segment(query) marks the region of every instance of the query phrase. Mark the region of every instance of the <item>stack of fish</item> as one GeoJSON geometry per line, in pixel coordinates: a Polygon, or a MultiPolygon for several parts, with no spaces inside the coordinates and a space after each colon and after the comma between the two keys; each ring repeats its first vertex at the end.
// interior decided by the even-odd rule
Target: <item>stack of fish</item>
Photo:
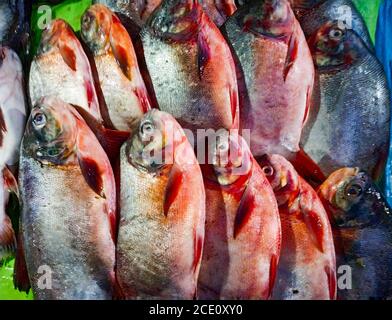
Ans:
{"type": "Polygon", "coordinates": [[[0,50],[0,260],[16,255],[14,280],[17,290],[32,291],[36,299],[332,299],[392,299],[392,219],[390,210],[377,186],[382,180],[389,147],[389,91],[382,66],[375,57],[372,43],[361,16],[349,0],[252,0],[237,4],[230,0],[164,0],[160,1],[98,1],[83,14],[80,38],[65,21],[56,19],[48,24],[28,70],[28,85],[25,93],[21,62],[13,50],[4,46],[0,50]],[[11,199],[18,199],[21,205],[19,224],[9,211],[11,199]],[[337,280],[339,267],[349,271],[342,287],[337,280]]]}

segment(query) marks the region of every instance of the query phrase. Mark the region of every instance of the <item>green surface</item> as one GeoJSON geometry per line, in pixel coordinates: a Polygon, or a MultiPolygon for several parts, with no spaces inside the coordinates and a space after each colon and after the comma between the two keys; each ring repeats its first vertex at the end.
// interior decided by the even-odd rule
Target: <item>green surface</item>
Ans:
{"type": "Polygon", "coordinates": [[[22,293],[14,289],[13,282],[12,283],[13,273],[13,268],[14,260],[13,260],[0,267],[0,300],[32,300],[32,296],[31,292],[27,295],[26,293],[22,293]]]}
{"type": "Polygon", "coordinates": [[[369,30],[371,36],[374,44],[375,40],[376,26],[377,25],[378,11],[379,7],[382,2],[382,0],[353,0],[357,8],[364,18],[369,30]]]}
{"type": "Polygon", "coordinates": [[[42,17],[45,13],[38,13],[38,9],[40,6],[47,5],[51,8],[51,18],[54,19],[60,18],[68,22],[76,33],[80,30],[81,24],[81,17],[86,10],[91,6],[93,0],[66,0],[59,4],[55,5],[50,5],[43,1],[35,4],[33,8],[33,12],[31,20],[32,38],[32,54],[35,53],[40,41],[41,37],[42,31],[38,26],[38,22],[42,17]]]}

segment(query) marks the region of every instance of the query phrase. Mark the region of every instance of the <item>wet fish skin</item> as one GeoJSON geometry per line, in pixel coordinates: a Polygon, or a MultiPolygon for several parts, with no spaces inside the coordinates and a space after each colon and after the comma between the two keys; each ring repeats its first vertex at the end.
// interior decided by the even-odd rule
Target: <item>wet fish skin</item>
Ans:
{"type": "Polygon", "coordinates": [[[306,40],[287,0],[274,1],[270,0],[252,1],[239,8],[226,22],[221,28],[232,47],[237,64],[241,103],[241,130],[250,130],[251,137],[250,146],[252,152],[255,157],[261,156],[266,153],[276,153],[286,155],[299,151],[299,142],[303,125],[306,120],[312,94],[314,78],[314,68],[306,40]],[[271,22],[270,17],[276,17],[271,22]]]}
{"type": "Polygon", "coordinates": [[[117,279],[125,299],[191,299],[195,297],[204,239],[205,209],[205,194],[201,172],[192,147],[187,140],[185,134],[172,116],[153,108],[141,121],[130,140],[122,147],[120,155],[120,206],[121,210],[117,246],[117,279]],[[149,157],[151,151],[155,157],[149,157]]]}
{"type": "Polygon", "coordinates": [[[364,170],[368,172],[377,180],[382,175],[388,151],[390,112],[389,91],[384,71],[378,60],[368,49],[360,37],[351,30],[343,29],[336,23],[328,22],[313,34],[309,41],[314,61],[317,67],[318,95],[315,100],[319,106],[310,112],[309,120],[305,127],[301,141],[304,151],[315,161],[326,176],[339,168],[347,166],[359,166],[364,170]]]}
{"type": "Polygon", "coordinates": [[[265,155],[259,161],[260,166],[270,182],[278,202],[282,229],[282,247],[280,260],[277,273],[277,279],[272,298],[276,300],[331,300],[336,299],[336,264],[334,244],[331,227],[327,214],[316,192],[305,180],[300,177],[290,162],[280,155],[265,155]]]}
{"type": "Polygon", "coordinates": [[[89,8],[82,18],[82,29],[81,34],[84,41],[89,47],[94,56],[95,63],[98,73],[99,80],[103,93],[108,111],[109,118],[115,129],[125,131],[129,131],[151,107],[147,91],[139,69],[138,62],[130,36],[116,15],[103,5],[97,4],[89,8]]]}
{"type": "Polygon", "coordinates": [[[199,129],[216,129],[224,128],[228,129],[238,126],[238,90],[233,59],[229,47],[218,29],[203,11],[199,3],[192,0],[165,0],[154,12],[141,32],[141,36],[147,65],[158,103],[160,109],[173,115],[182,126],[195,132],[199,129]]]}
{"type": "Polygon", "coordinates": [[[338,299],[349,300],[392,299],[392,226],[391,209],[386,202],[383,196],[373,182],[369,175],[357,168],[343,168],[333,172],[320,188],[318,192],[329,214],[334,231],[337,260],[337,267],[345,266],[345,270],[350,267],[352,277],[351,282],[353,287],[349,290],[338,290],[338,299]]]}
{"type": "Polygon", "coordinates": [[[71,106],[54,97],[47,97],[40,100],[32,110],[23,140],[21,150],[19,177],[22,204],[21,227],[23,252],[32,289],[35,298],[47,300],[112,299],[114,280],[115,248],[114,243],[116,219],[116,200],[114,176],[108,159],[98,141],[82,119],[71,106]],[[42,274],[41,266],[45,266],[45,275],[50,271],[50,288],[41,288],[40,281],[42,274]]]}
{"type": "Polygon", "coordinates": [[[216,159],[213,164],[205,165],[203,169],[206,192],[206,229],[205,242],[198,287],[199,299],[267,299],[271,296],[280,254],[281,236],[281,231],[278,208],[271,186],[253,157],[244,139],[234,132],[230,134],[221,135],[214,152],[216,159]]]}
{"type": "Polygon", "coordinates": [[[88,111],[99,121],[103,121],[93,77],[89,61],[79,41],[70,26],[65,21],[58,19],[54,19],[43,33],[38,51],[31,64],[29,79],[29,92],[31,105],[35,105],[40,98],[44,96],[57,96],[66,102],[77,105],[88,111]]]}
{"type": "Polygon", "coordinates": [[[374,47],[366,24],[361,14],[360,14],[351,0],[328,0],[320,1],[313,1],[315,5],[310,9],[305,10],[301,13],[297,12],[298,19],[307,38],[313,35],[316,30],[329,21],[339,21],[351,29],[360,36],[370,50],[373,51],[374,47]]]}

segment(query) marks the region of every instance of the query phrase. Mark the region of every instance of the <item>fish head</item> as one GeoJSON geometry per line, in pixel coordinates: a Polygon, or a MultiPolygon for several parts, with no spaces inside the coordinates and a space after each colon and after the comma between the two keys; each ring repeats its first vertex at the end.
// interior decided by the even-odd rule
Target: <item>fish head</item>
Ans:
{"type": "Polygon", "coordinates": [[[292,164],[282,156],[277,154],[267,154],[258,159],[258,162],[264,174],[270,183],[274,191],[279,206],[288,203],[292,199],[296,198],[299,192],[299,180],[298,175],[294,168],[292,164]]]}
{"type": "Polygon", "coordinates": [[[147,21],[147,24],[151,29],[154,34],[162,38],[176,40],[181,40],[185,41],[193,37],[198,32],[201,22],[203,12],[197,0],[164,0],[161,4],[151,15],[147,21]]]}
{"type": "Polygon", "coordinates": [[[145,172],[155,173],[161,170],[165,167],[174,163],[174,152],[178,145],[186,140],[186,138],[181,128],[170,114],[154,109],[147,113],[132,131],[134,133],[126,143],[125,151],[129,163],[138,169],[145,172]]]}
{"type": "Polygon", "coordinates": [[[77,136],[77,125],[75,117],[69,108],[67,104],[56,98],[52,97],[47,97],[39,100],[32,110],[27,124],[22,147],[27,155],[39,161],[44,164],[52,164],[59,165],[64,164],[69,160],[75,149],[77,136]]]}
{"type": "Polygon", "coordinates": [[[362,228],[375,223],[381,219],[385,214],[390,215],[390,210],[383,197],[374,184],[370,176],[364,172],[362,172],[357,168],[343,168],[333,172],[320,187],[319,194],[330,216],[331,221],[337,228],[362,228]]]}
{"type": "Polygon", "coordinates": [[[64,43],[68,43],[70,46],[72,41],[75,37],[74,33],[70,26],[63,20],[59,19],[54,19],[56,20],[51,21],[45,30],[43,31],[39,47],[38,48],[37,55],[48,53],[58,48],[59,44],[64,43]]]}
{"type": "Polygon", "coordinates": [[[293,32],[296,18],[291,8],[290,3],[286,0],[264,0],[262,1],[252,1],[249,8],[244,7],[244,10],[239,9],[237,17],[239,25],[242,25],[245,31],[249,31],[255,34],[271,38],[288,40],[286,39],[291,36],[293,32]]]}
{"type": "Polygon", "coordinates": [[[102,54],[108,51],[110,47],[110,33],[112,22],[112,18],[113,14],[106,6],[99,4],[95,4],[88,9],[84,14],[82,18],[81,27],[81,35],[83,40],[89,47],[93,52],[96,55],[102,54]]]}
{"type": "Polygon", "coordinates": [[[212,154],[209,158],[212,160],[212,164],[217,182],[223,186],[231,185],[242,178],[247,179],[252,169],[252,159],[253,159],[248,146],[244,139],[237,133],[233,130],[230,132],[222,129],[217,132],[216,139],[213,139],[213,144],[208,147],[212,154]]]}
{"type": "Polygon", "coordinates": [[[315,65],[320,69],[340,68],[344,68],[349,66],[357,61],[367,53],[367,48],[359,36],[352,30],[346,28],[345,25],[339,22],[328,22],[322,26],[310,37],[308,41],[315,65]]]}

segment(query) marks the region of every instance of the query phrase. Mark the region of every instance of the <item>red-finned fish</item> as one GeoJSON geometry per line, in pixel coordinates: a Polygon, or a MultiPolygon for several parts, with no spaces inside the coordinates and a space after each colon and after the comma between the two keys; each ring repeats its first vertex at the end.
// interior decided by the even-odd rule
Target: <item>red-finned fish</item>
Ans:
{"type": "Polygon", "coordinates": [[[199,299],[269,299],[272,293],[280,254],[281,236],[281,230],[278,207],[272,188],[251,153],[244,139],[234,132],[217,135],[218,140],[213,150],[213,163],[203,166],[206,194],[206,232],[202,264],[199,278],[198,291],[199,299]]]}
{"type": "Polygon", "coordinates": [[[12,194],[16,195],[18,194],[16,181],[11,171],[16,169],[19,158],[19,151],[20,143],[24,130],[27,109],[23,87],[23,75],[21,62],[16,53],[9,48],[0,46],[0,261],[10,256],[14,253],[15,245],[15,235],[11,220],[7,214],[12,194]]]}
{"type": "Polygon", "coordinates": [[[183,127],[195,131],[199,129],[217,129],[224,128],[229,129],[237,126],[239,120],[238,93],[234,62],[228,45],[225,41],[219,30],[203,11],[197,0],[164,0],[160,6],[155,10],[142,30],[141,35],[146,62],[158,103],[160,109],[173,115],[183,127]]]}
{"type": "Polygon", "coordinates": [[[305,122],[310,108],[314,79],[314,68],[312,58],[304,35],[287,0],[253,0],[241,7],[227,20],[222,29],[232,47],[237,63],[241,105],[241,129],[250,130],[250,148],[254,156],[258,157],[266,153],[278,153],[286,156],[299,151],[299,145],[302,129],[305,122]]]}
{"type": "Polygon", "coordinates": [[[117,245],[116,275],[123,295],[126,299],[190,299],[195,298],[204,238],[205,218],[205,194],[201,171],[193,150],[180,126],[171,115],[154,109],[145,115],[129,140],[122,147],[120,155],[120,218],[117,245]]]}
{"type": "Polygon", "coordinates": [[[336,267],[334,243],[331,228],[327,214],[317,194],[307,182],[299,176],[290,162],[280,155],[265,155],[260,159],[259,163],[274,189],[276,198],[278,202],[282,227],[282,250],[277,275],[277,280],[274,290],[273,299],[304,300],[327,300],[336,298],[336,267]]]}
{"type": "Polygon", "coordinates": [[[116,15],[103,5],[97,4],[88,9],[82,18],[82,29],[81,34],[83,39],[93,54],[98,74],[100,84],[106,104],[110,121],[117,130],[128,131],[142,118],[144,113],[150,109],[150,102],[144,82],[140,72],[132,41],[128,33],[116,15]]]}
{"type": "Polygon", "coordinates": [[[70,26],[65,21],[58,19],[54,19],[43,33],[38,51],[32,62],[30,71],[29,82],[29,92],[31,103],[34,106],[41,97],[53,95],[62,99],[63,101],[80,106],[88,111],[97,119],[101,121],[106,110],[101,115],[101,112],[92,72],[89,61],[79,41],[70,26]]]}
{"type": "Polygon", "coordinates": [[[235,12],[237,8],[234,0],[199,0],[205,12],[210,18],[218,27],[222,25],[226,20],[230,16],[235,12]]]}
{"type": "MultiPolygon", "coordinates": [[[[109,160],[95,136],[73,107],[54,97],[46,97],[39,100],[32,110],[22,142],[19,175],[20,194],[22,203],[21,226],[21,247],[25,250],[18,250],[17,263],[18,267],[25,259],[28,275],[35,299],[67,299],[111,299],[115,280],[114,270],[115,260],[116,195],[114,175],[109,160]],[[44,271],[47,277],[43,285],[42,277],[44,271]]],[[[17,273],[24,269],[20,268],[16,270],[16,279],[24,279],[23,275],[17,273]]],[[[19,288],[24,284],[16,283],[19,288]]]]}
{"type": "Polygon", "coordinates": [[[333,228],[335,243],[338,271],[340,268],[342,280],[338,290],[338,299],[347,300],[392,299],[392,212],[385,199],[376,186],[369,175],[358,168],[342,168],[332,173],[319,189],[319,195],[329,214],[333,228]]]}

